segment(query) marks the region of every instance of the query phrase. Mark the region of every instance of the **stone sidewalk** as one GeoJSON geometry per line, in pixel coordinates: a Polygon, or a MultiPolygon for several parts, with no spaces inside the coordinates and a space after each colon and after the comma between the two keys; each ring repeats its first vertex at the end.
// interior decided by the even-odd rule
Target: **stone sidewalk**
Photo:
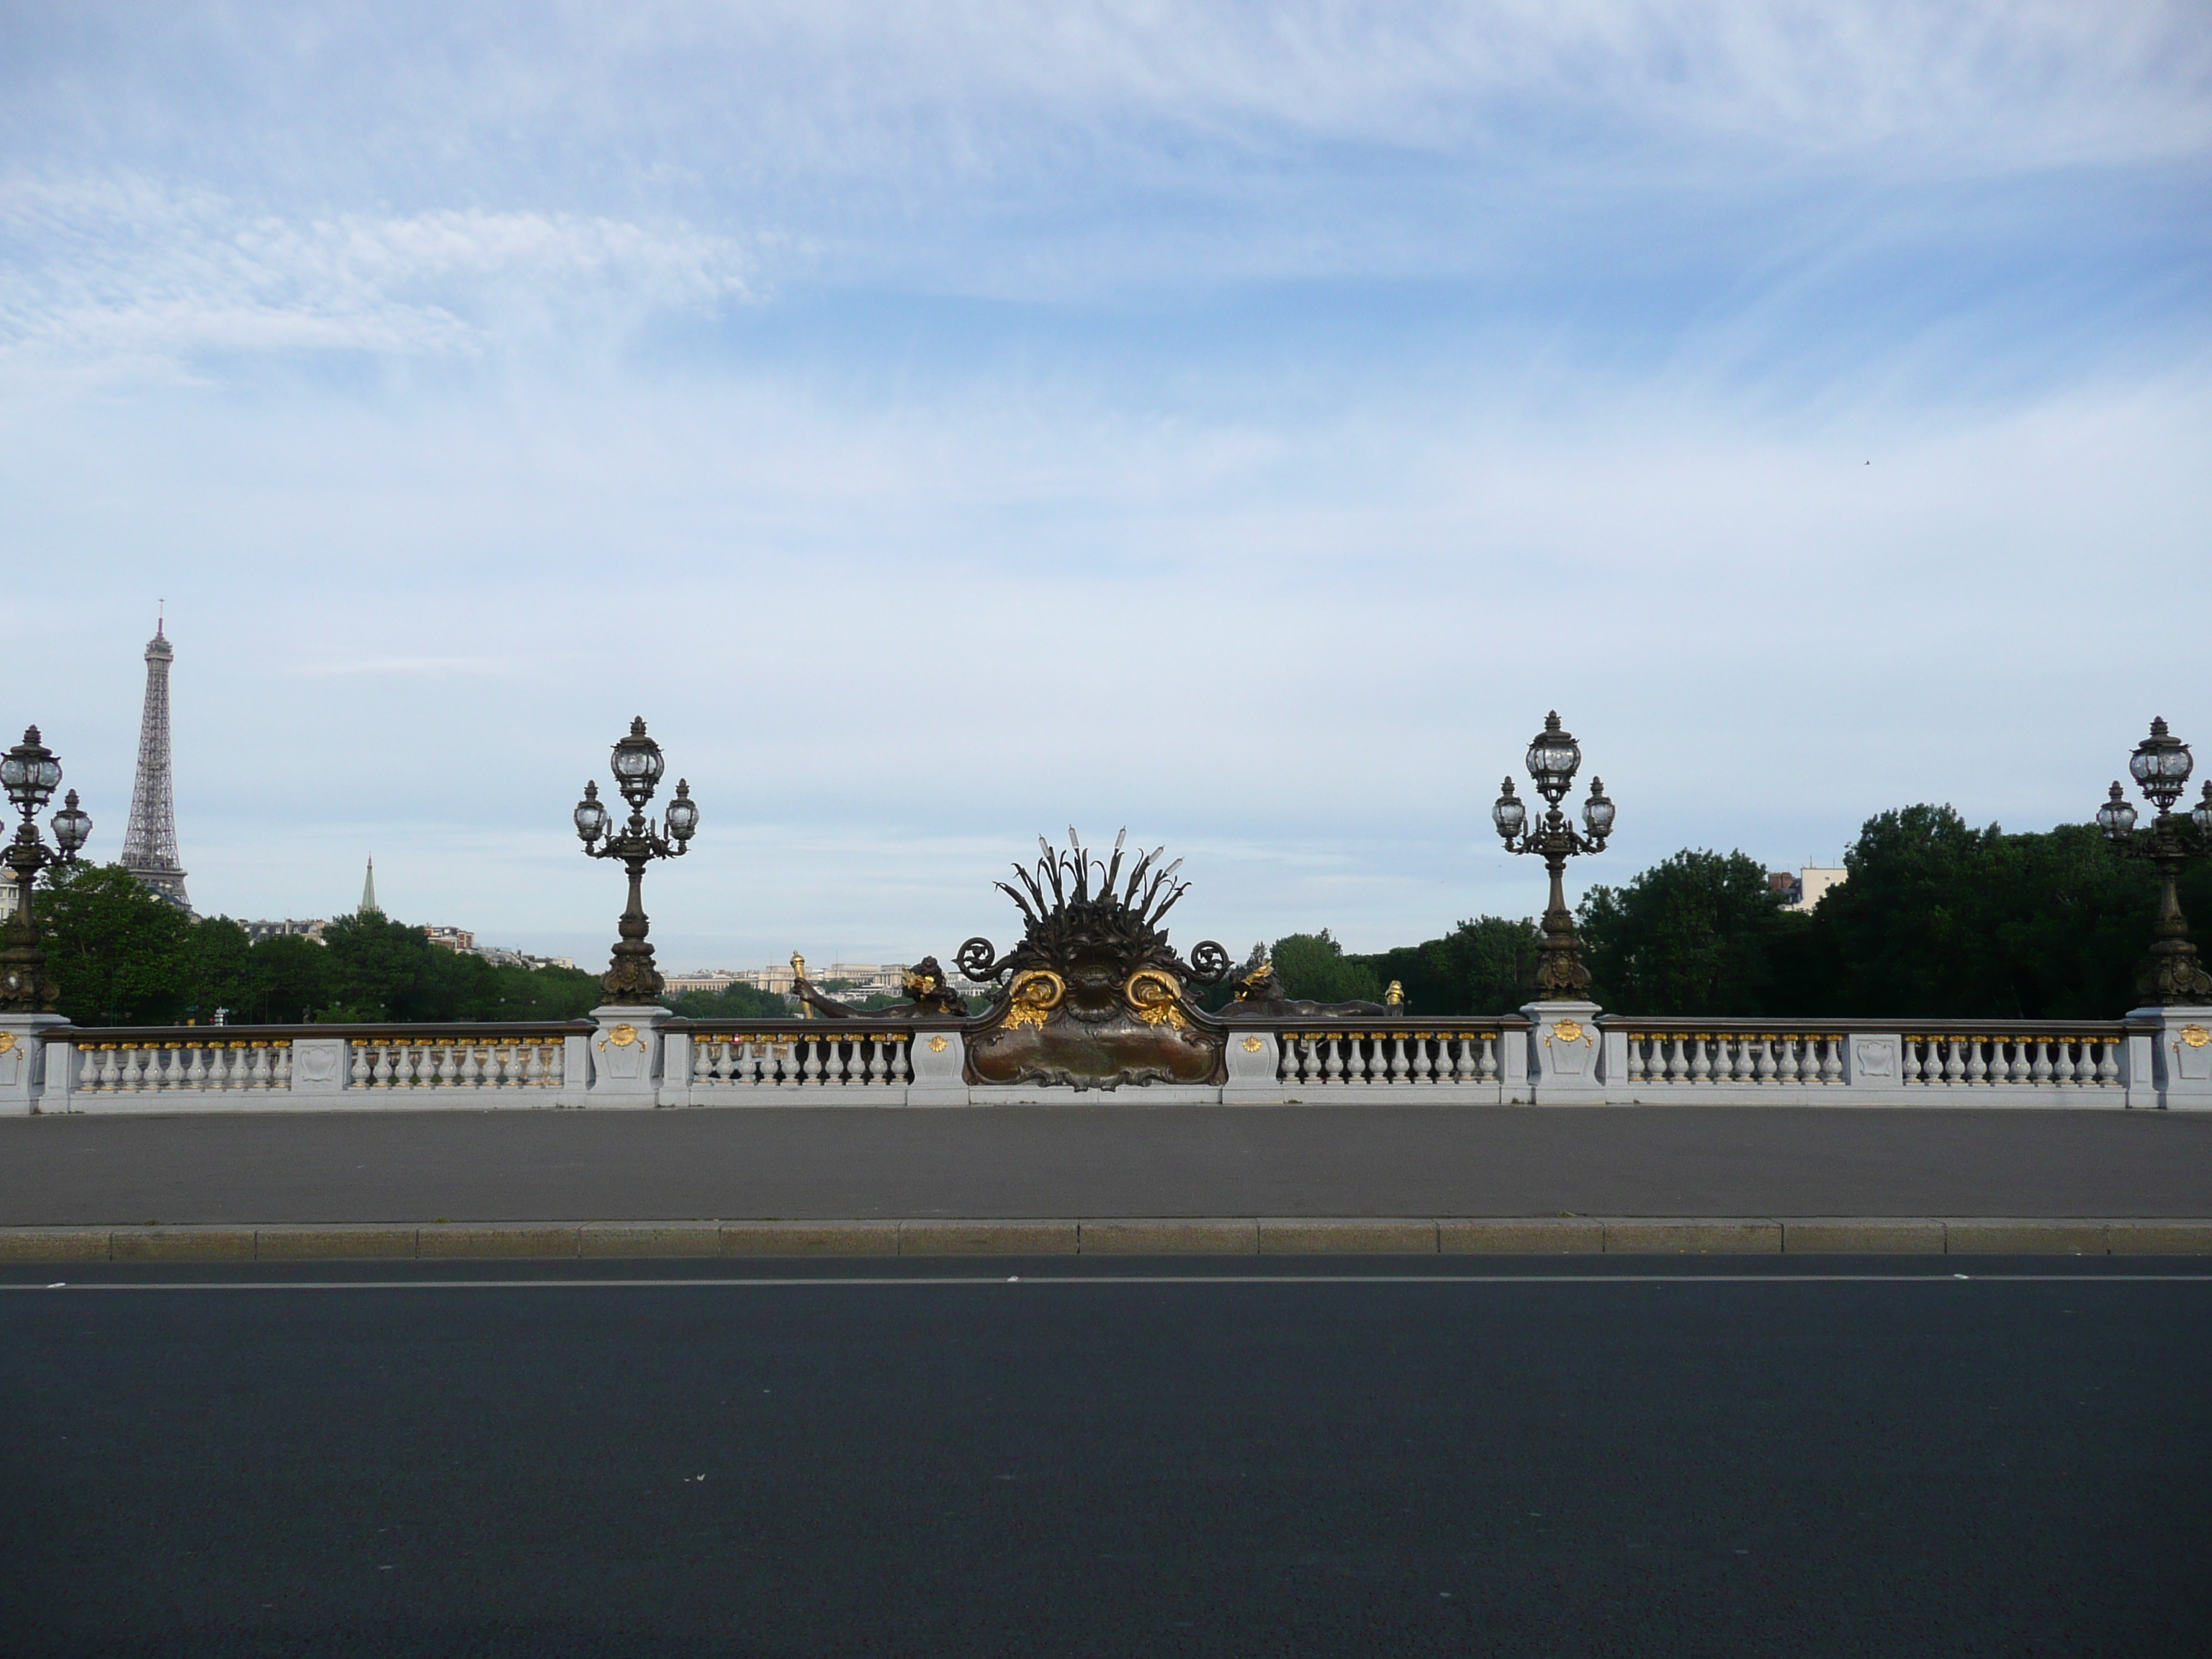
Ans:
{"type": "Polygon", "coordinates": [[[1076,1221],[975,1219],[379,1225],[0,1229],[0,1264],[20,1263],[809,1257],[1507,1255],[1873,1255],[2141,1256],[2212,1255],[2212,1222],[2060,1218],[1118,1218],[1076,1221]]]}
{"type": "Polygon", "coordinates": [[[2212,1218],[2212,1113],[1816,1108],[1162,1107],[1115,1105],[945,1109],[824,1108],[586,1111],[398,1112],[0,1120],[0,1227],[275,1226],[789,1219],[919,1224],[933,1220],[1221,1218],[2212,1218]]]}

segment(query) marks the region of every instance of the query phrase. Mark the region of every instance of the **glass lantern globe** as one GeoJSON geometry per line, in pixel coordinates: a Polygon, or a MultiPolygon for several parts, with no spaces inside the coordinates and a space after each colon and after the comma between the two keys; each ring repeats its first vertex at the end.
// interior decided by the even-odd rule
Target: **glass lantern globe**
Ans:
{"type": "Polygon", "coordinates": [[[1602,842],[1609,836],[1615,818],[1615,806],[1603,793],[1601,780],[1593,777],[1590,795],[1583,808],[1583,821],[1588,832],[1594,840],[1602,842]]]}
{"type": "Polygon", "coordinates": [[[60,782],[62,773],[57,759],[42,744],[37,726],[27,727],[23,741],[0,757],[0,785],[18,810],[27,815],[43,807],[60,782]]]}
{"type": "Polygon", "coordinates": [[[2127,839],[2133,833],[2137,815],[2132,805],[2124,799],[2121,785],[2116,781],[2111,786],[2107,800],[2097,809],[2094,818],[2098,826],[2108,838],[2116,842],[2127,839]]]}
{"type": "Polygon", "coordinates": [[[78,792],[72,789],[66,794],[64,809],[52,817],[52,826],[58,846],[64,855],[73,857],[88,842],[92,827],[91,818],[80,809],[78,792]]]}
{"type": "Polygon", "coordinates": [[[640,807],[651,798],[665,770],[665,759],[657,744],[647,737],[645,721],[641,717],[634,718],[629,732],[613,747],[611,767],[623,796],[635,807],[640,807]]]}
{"type": "Polygon", "coordinates": [[[696,804],[689,797],[688,781],[679,779],[675,795],[666,810],[665,821],[668,834],[678,844],[687,843],[697,829],[699,812],[696,804]]]}
{"type": "Polygon", "coordinates": [[[1547,715],[1543,732],[1533,739],[1525,757],[1528,769],[1544,798],[1554,805],[1564,797],[1580,763],[1580,749],[1572,736],[1564,731],[1555,710],[1547,715]]]}
{"type": "Polygon", "coordinates": [[[1503,792],[1492,809],[1493,823],[1503,839],[1510,843],[1522,831],[1526,823],[1526,807],[1516,795],[1513,780],[1509,776],[1503,781],[1503,792]]]}
{"type": "Polygon", "coordinates": [[[2212,781],[2203,785],[2202,797],[2191,813],[2191,822],[2200,834],[2212,839],[2212,781]]]}
{"type": "Polygon", "coordinates": [[[2149,736],[2137,745],[2130,760],[2130,771],[2145,794],[2164,811],[2170,810],[2180,793],[2193,769],[2193,759],[2187,745],[2171,734],[2163,718],[2153,720],[2149,736]]]}
{"type": "Polygon", "coordinates": [[[580,840],[588,846],[596,842],[606,831],[609,816],[606,808],[599,799],[596,781],[587,781],[584,797],[576,805],[574,814],[574,822],[580,840]]]}

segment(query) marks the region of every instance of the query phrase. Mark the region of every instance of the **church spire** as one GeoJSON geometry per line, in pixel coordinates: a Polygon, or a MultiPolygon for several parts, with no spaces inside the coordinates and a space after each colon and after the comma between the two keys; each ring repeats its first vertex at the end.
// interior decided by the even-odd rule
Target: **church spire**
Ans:
{"type": "Polygon", "coordinates": [[[368,860],[366,875],[359,913],[363,915],[382,915],[376,897],[374,876],[374,860],[372,855],[368,860]]]}

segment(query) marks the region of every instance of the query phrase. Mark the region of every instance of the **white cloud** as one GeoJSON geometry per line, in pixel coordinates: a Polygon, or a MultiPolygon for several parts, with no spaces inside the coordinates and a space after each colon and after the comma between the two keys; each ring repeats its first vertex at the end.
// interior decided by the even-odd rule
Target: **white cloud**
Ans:
{"type": "Polygon", "coordinates": [[[209,189],[167,189],[143,177],[54,179],[18,176],[0,185],[0,237],[16,251],[0,270],[0,349],[48,362],[82,365],[116,358],[159,363],[213,355],[343,350],[412,356],[478,353],[495,343],[566,325],[599,334],[659,310],[703,310],[746,298],[749,258],[732,240],[678,225],[659,230],[601,217],[453,209],[400,216],[348,213],[304,218],[252,210],[209,189]]]}

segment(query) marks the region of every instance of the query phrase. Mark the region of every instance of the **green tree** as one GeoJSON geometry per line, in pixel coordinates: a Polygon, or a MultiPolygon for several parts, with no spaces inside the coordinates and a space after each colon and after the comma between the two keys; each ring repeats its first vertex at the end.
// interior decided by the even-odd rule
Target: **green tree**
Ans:
{"type": "Polygon", "coordinates": [[[673,1012],[689,1019],[708,1022],[782,1021],[793,1017],[790,1005],[782,996],[743,983],[731,983],[714,991],[682,992],[667,1000],[673,1012]]]}
{"type": "Polygon", "coordinates": [[[1686,849],[1639,873],[1622,888],[1598,885],[1587,891],[1577,919],[1594,978],[1592,997],[1610,1010],[1625,1013],[1758,1017],[1784,1011],[1799,990],[1800,939],[1806,918],[1784,911],[1763,865],[1739,851],[1727,855],[1686,849]]]}
{"type": "Polygon", "coordinates": [[[119,865],[79,866],[56,872],[58,880],[34,893],[34,915],[45,930],[48,970],[58,990],[58,1012],[82,1024],[148,1024],[173,1023],[185,1018],[194,976],[193,921],[187,914],[154,895],[119,865]]]}
{"type": "Polygon", "coordinates": [[[459,975],[445,973],[438,957],[453,956],[431,945],[423,929],[404,925],[374,912],[340,918],[326,926],[324,935],[331,962],[330,988],[332,1002],[319,1017],[327,1021],[409,1021],[436,1019],[447,1006],[459,975]]]}
{"type": "Polygon", "coordinates": [[[331,1001],[330,953],[325,946],[302,934],[281,934],[266,937],[252,946],[247,963],[246,1019],[252,1023],[292,1024],[310,1021],[331,1001]]]}
{"type": "Polygon", "coordinates": [[[205,1024],[211,1022],[221,1009],[232,1022],[243,1023],[254,1019],[252,959],[254,947],[240,925],[226,917],[200,919],[191,928],[188,939],[189,975],[185,988],[185,1015],[205,1024]]]}
{"type": "Polygon", "coordinates": [[[1288,998],[1330,1002],[1364,1000],[1379,1001],[1382,988],[1371,966],[1364,959],[1346,955],[1328,928],[1316,934],[1296,933],[1276,940],[1272,953],[1277,977],[1288,998]]]}
{"type": "Polygon", "coordinates": [[[1427,1015],[1493,1014],[1516,1009],[1533,995],[1538,933],[1533,921],[1485,916],[1462,921],[1445,937],[1355,959],[1369,965],[1376,981],[1385,986],[1395,980],[1405,992],[1407,1012],[1427,1015]]]}
{"type": "MultiPolygon", "coordinates": [[[[2111,1018],[2136,1005],[2135,978],[2145,958],[2156,905],[2157,881],[2148,866],[2120,857],[2091,824],[2069,824],[2043,833],[2008,834],[1995,824],[1975,830],[1952,807],[1918,805],[1869,818],[1845,860],[1849,878],[1827,896],[1810,919],[1812,951],[1797,1001],[1837,1015],[1931,1018],[2111,1018]]],[[[2200,866],[2184,884],[2182,902],[2203,921],[2212,899],[2212,874],[2200,866]]]]}

